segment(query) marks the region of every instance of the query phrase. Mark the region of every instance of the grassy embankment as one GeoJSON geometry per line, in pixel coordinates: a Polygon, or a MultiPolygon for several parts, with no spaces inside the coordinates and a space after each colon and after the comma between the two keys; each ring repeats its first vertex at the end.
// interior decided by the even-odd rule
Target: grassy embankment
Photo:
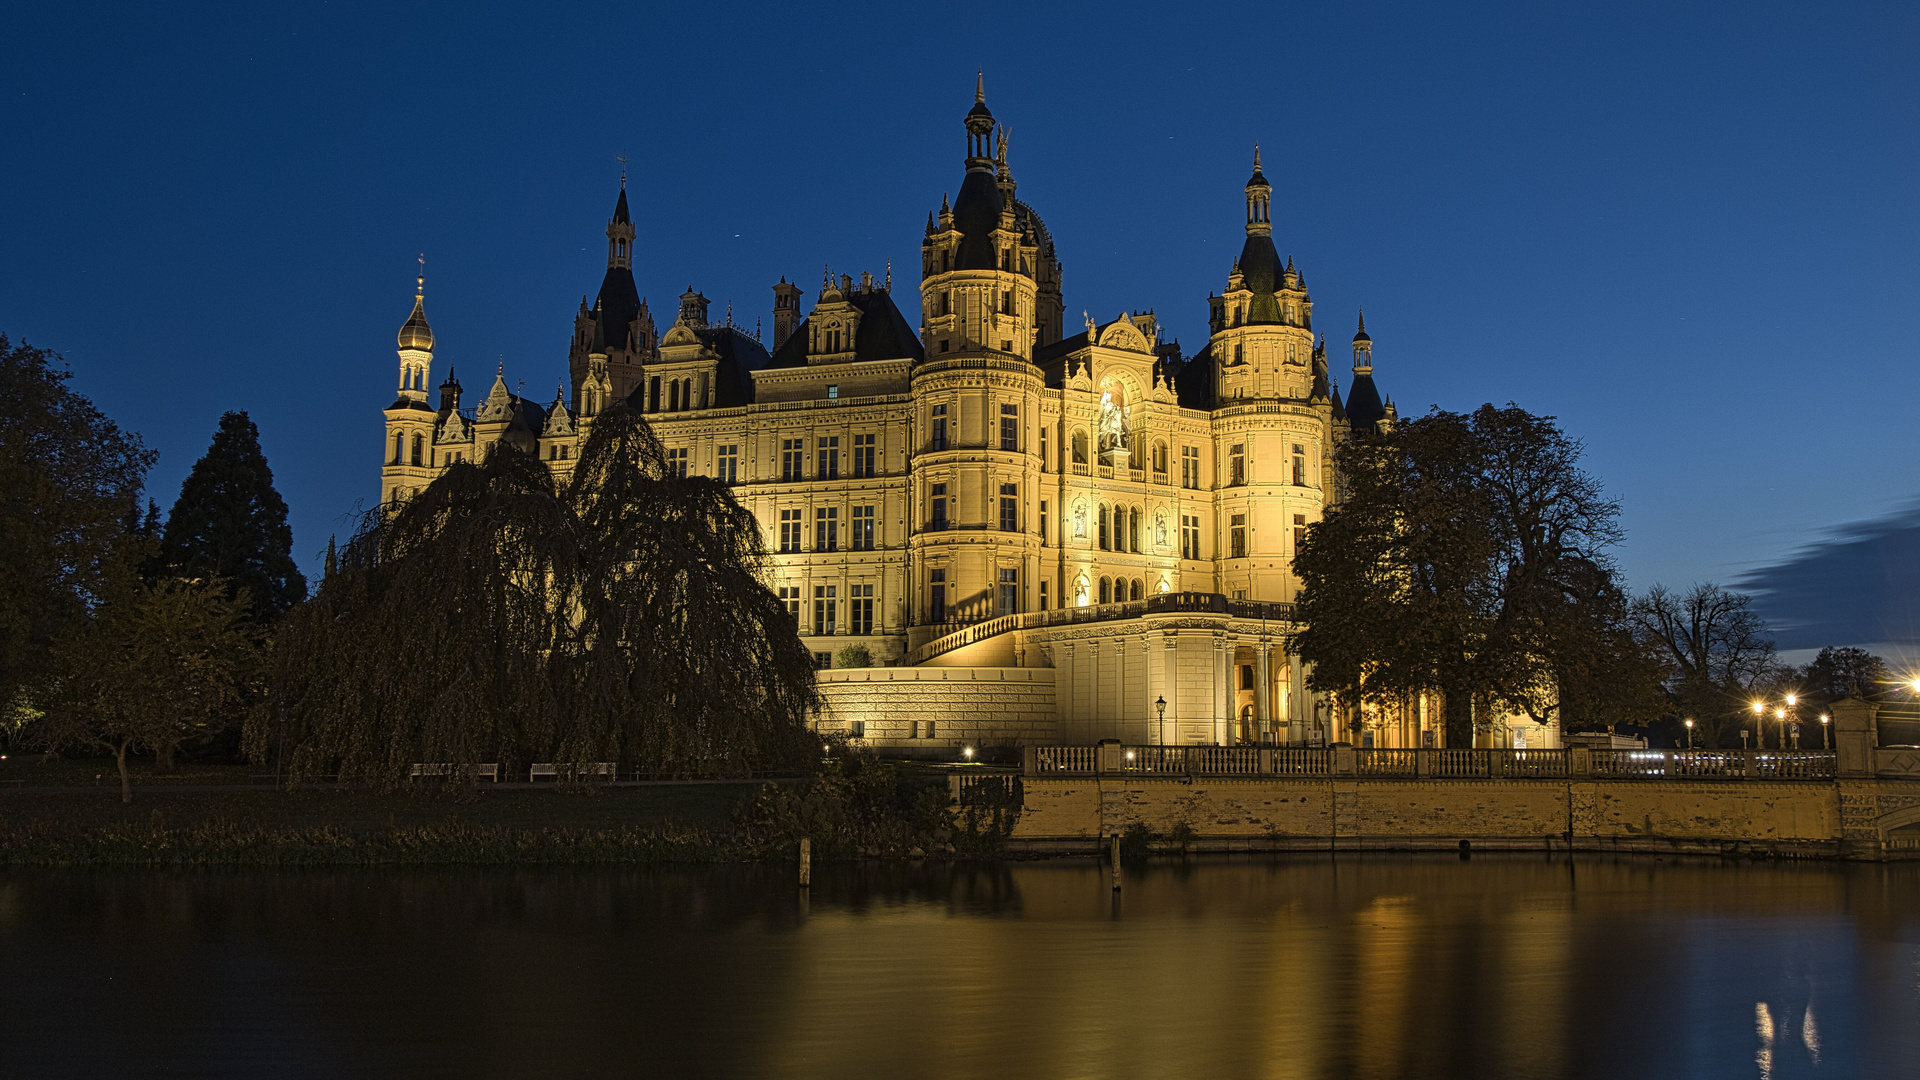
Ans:
{"type": "Polygon", "coordinates": [[[164,776],[144,766],[134,778],[134,802],[123,805],[112,763],[0,759],[0,865],[243,866],[501,864],[612,864],[745,861],[791,857],[797,836],[813,836],[820,857],[978,850],[981,830],[956,823],[945,805],[945,780],[937,771],[862,763],[832,767],[822,779],[781,784],[721,783],[574,788],[478,785],[460,792],[430,791],[391,793],[332,787],[281,790],[256,783],[257,770],[243,766],[187,766],[164,776]]]}

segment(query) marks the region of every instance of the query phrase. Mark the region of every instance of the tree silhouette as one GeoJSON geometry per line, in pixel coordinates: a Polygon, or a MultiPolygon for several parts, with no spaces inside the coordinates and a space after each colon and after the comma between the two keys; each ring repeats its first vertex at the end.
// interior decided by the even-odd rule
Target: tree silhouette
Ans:
{"type": "Polygon", "coordinates": [[[224,413],[208,450],[193,466],[167,519],[161,543],[161,561],[168,573],[187,579],[222,578],[235,591],[246,591],[255,620],[267,623],[307,597],[307,582],[291,557],[292,537],[285,503],[273,485],[272,474],[259,444],[258,429],[244,411],[224,413]]]}
{"type": "Polygon", "coordinates": [[[276,633],[269,677],[272,707],[249,722],[248,750],[263,761],[285,741],[295,779],[330,773],[389,787],[404,781],[411,763],[621,762],[653,776],[745,775],[759,769],[791,767],[811,757],[805,722],[818,704],[811,660],[780,600],[761,581],[765,549],[757,520],[711,477],[679,477],[667,468],[664,450],[640,415],[621,405],[597,416],[566,488],[558,488],[549,467],[526,452],[502,444],[482,464],[456,464],[410,501],[370,515],[312,601],[294,610],[276,633]]]}

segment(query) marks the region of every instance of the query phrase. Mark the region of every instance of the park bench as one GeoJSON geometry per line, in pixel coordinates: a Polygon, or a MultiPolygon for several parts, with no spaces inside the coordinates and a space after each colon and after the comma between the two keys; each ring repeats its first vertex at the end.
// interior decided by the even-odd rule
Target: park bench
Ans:
{"type": "Polygon", "coordinates": [[[414,763],[410,769],[409,777],[429,777],[461,775],[477,779],[483,778],[498,783],[500,766],[496,763],[489,763],[460,766],[450,763],[414,763]]]}
{"type": "Polygon", "coordinates": [[[535,782],[543,778],[559,779],[564,778],[603,778],[611,780],[616,778],[616,762],[601,762],[584,764],[572,763],[533,763],[530,767],[529,782],[535,782]]]}

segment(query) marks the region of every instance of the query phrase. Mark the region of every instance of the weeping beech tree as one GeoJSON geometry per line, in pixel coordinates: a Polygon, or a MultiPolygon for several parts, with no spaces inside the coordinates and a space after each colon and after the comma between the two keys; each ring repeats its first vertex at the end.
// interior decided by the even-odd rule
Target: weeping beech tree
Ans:
{"type": "Polygon", "coordinates": [[[670,473],[661,444],[640,415],[622,406],[598,416],[565,489],[537,457],[502,444],[483,464],[457,464],[405,504],[370,514],[312,600],[292,610],[276,636],[270,670],[270,704],[248,724],[248,749],[257,762],[283,757],[294,780],[337,772],[345,779],[391,787],[405,780],[413,763],[619,762],[653,776],[719,776],[800,765],[815,756],[804,722],[818,704],[811,659],[782,603],[760,580],[765,554],[757,520],[716,480],[670,473]]]}

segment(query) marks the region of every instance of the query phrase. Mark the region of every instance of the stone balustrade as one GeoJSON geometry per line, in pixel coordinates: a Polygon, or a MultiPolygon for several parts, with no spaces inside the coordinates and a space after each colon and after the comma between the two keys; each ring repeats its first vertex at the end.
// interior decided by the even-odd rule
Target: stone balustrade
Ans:
{"type": "Polygon", "coordinates": [[[1837,755],[1831,750],[1748,750],[1414,749],[1300,748],[1188,746],[1125,746],[1110,741],[1096,746],[1026,748],[1023,772],[1030,776],[1162,775],[1201,777],[1321,776],[1408,779],[1564,779],[1590,777],[1614,779],[1831,780],[1837,776],[1837,755]]]}

